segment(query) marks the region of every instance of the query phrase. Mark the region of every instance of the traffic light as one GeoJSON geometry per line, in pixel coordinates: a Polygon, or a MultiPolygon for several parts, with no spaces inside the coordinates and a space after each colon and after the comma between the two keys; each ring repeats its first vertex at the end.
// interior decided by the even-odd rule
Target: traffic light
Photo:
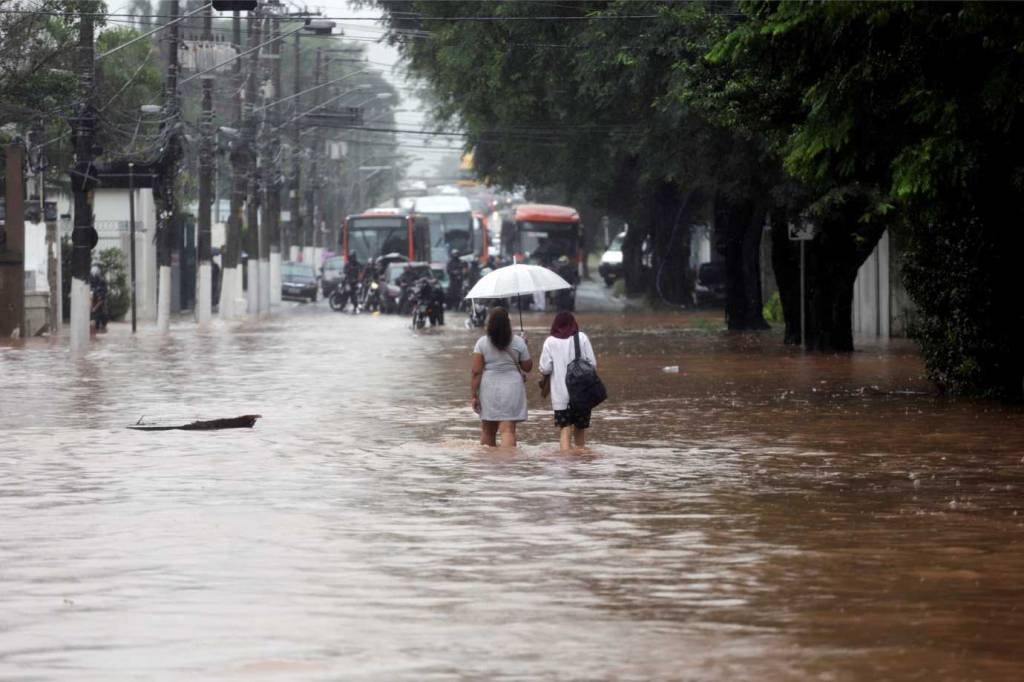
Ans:
{"type": "Polygon", "coordinates": [[[257,4],[257,0],[212,0],[213,10],[222,11],[252,11],[256,9],[257,4]]]}

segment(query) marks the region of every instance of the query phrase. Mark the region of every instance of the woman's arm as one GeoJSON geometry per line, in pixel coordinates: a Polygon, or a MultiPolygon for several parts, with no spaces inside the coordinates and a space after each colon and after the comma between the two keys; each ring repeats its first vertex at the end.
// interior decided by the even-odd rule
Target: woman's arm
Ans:
{"type": "Polygon", "coordinates": [[[484,359],[482,354],[474,352],[473,357],[471,371],[471,406],[474,411],[480,413],[479,393],[480,385],[484,368],[484,359]]]}
{"type": "Polygon", "coordinates": [[[542,375],[550,375],[553,370],[553,361],[550,350],[550,345],[545,340],[539,362],[539,370],[542,375]]]}
{"type": "Polygon", "coordinates": [[[584,337],[584,341],[581,345],[581,356],[590,362],[596,370],[597,364],[596,357],[591,344],[589,337],[584,337]]]}

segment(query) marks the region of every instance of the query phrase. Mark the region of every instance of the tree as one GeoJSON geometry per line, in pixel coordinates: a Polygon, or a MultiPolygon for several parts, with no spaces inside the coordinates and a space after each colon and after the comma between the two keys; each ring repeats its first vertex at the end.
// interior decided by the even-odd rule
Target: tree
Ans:
{"type": "MultiPolygon", "coordinates": [[[[558,12],[571,20],[550,20],[551,6],[541,4],[464,2],[450,3],[381,2],[388,14],[392,39],[409,59],[413,71],[430,82],[439,103],[435,111],[442,122],[465,128],[479,174],[499,183],[561,188],[574,203],[591,204],[628,219],[631,226],[624,248],[627,288],[636,292],[641,275],[640,246],[646,240],[652,244],[652,276],[645,284],[650,294],[676,304],[690,300],[689,224],[707,218],[715,205],[750,205],[764,184],[747,182],[757,174],[750,146],[700,116],[670,93],[675,63],[699,60],[716,19],[703,5],[671,6],[654,2],[586,2],[558,6],[558,12]],[[489,21],[457,21],[463,16],[489,16],[489,21]],[[740,166],[744,172],[725,176],[740,166]],[[427,31],[431,40],[419,39],[427,31]]],[[[758,271],[760,224],[749,239],[751,220],[734,222],[726,240],[731,279],[741,284],[731,288],[728,322],[732,328],[763,328],[758,271]]]]}
{"type": "Polygon", "coordinates": [[[886,227],[903,231],[909,245],[905,267],[907,288],[919,307],[921,320],[916,332],[931,377],[951,391],[1021,397],[1024,368],[1024,308],[1017,271],[1024,235],[1006,222],[1018,210],[1024,190],[1024,163],[1018,153],[1024,132],[1020,123],[1024,96],[1017,85],[1024,71],[1024,56],[1019,49],[1024,33],[1024,15],[1011,3],[841,3],[753,2],[742,5],[748,20],[739,24],[711,55],[731,65],[746,79],[732,103],[739,119],[761,131],[806,193],[805,214],[818,223],[819,233],[812,244],[810,313],[822,335],[807,342],[813,347],[848,347],[848,308],[856,270],[886,227]],[[779,95],[768,108],[743,106],[765,92],[779,95]]]}

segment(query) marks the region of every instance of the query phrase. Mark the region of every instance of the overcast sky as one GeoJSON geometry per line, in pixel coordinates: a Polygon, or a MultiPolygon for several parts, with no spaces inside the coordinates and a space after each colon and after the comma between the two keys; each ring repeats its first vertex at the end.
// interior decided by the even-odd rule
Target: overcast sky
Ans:
{"type": "MultiPolygon", "coordinates": [[[[378,9],[371,7],[360,8],[352,6],[347,0],[321,0],[307,4],[299,1],[283,0],[291,12],[306,9],[322,12],[324,16],[335,20],[346,39],[366,47],[370,66],[377,69],[396,87],[402,98],[396,114],[397,128],[421,129],[427,125],[421,102],[410,91],[414,84],[406,80],[398,51],[380,40],[385,30],[379,20],[381,14],[378,9]]],[[[402,135],[400,141],[409,145],[406,151],[409,155],[422,157],[422,161],[416,161],[410,170],[413,175],[433,170],[443,150],[451,145],[458,146],[459,140],[436,139],[425,146],[423,135],[402,135]]],[[[126,0],[113,0],[107,4],[111,13],[125,13],[131,3],[126,0]]]]}

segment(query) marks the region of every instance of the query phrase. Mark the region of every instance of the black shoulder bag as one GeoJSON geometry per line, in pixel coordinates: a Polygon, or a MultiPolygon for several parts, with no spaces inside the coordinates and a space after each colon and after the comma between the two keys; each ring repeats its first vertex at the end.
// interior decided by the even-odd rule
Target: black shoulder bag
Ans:
{"type": "Polygon", "coordinates": [[[581,358],[579,337],[577,332],[573,337],[575,349],[575,359],[568,364],[565,379],[571,408],[580,411],[589,411],[607,399],[607,392],[603,383],[597,374],[596,369],[592,363],[585,359],[581,358]]]}

